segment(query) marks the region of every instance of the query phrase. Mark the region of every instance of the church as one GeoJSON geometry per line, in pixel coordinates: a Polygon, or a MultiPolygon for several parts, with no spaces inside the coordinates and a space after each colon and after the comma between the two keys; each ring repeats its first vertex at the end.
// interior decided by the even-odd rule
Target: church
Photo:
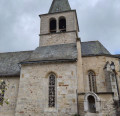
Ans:
{"type": "Polygon", "coordinates": [[[117,116],[117,108],[120,104],[120,55],[113,55],[98,41],[94,41],[82,42],[78,34],[79,28],[76,10],[72,10],[68,1],[69,0],[53,0],[52,4],[48,13],[39,15],[40,19],[40,31],[39,38],[40,36],[39,46],[35,50],[31,51],[14,52],[4,53],[0,53],[0,78],[8,85],[8,89],[5,92],[5,94],[0,95],[0,102],[2,103],[4,98],[9,98],[11,102],[7,105],[3,103],[3,106],[0,106],[0,116],[117,116]]]}

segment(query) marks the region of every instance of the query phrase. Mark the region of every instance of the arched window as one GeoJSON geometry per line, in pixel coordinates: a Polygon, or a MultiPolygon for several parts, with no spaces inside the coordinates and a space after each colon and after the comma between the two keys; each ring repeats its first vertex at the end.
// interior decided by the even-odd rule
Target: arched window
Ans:
{"type": "Polygon", "coordinates": [[[49,99],[48,97],[49,101],[49,102],[48,106],[51,108],[54,108],[56,103],[55,104],[56,94],[56,76],[53,74],[52,73],[49,77],[49,99]]]}
{"type": "Polygon", "coordinates": [[[94,113],[96,113],[96,111],[95,98],[92,96],[88,96],[88,104],[89,112],[94,113]]]}
{"type": "Polygon", "coordinates": [[[92,71],[88,71],[89,82],[89,86],[90,90],[91,91],[95,93],[96,93],[97,89],[96,91],[96,77],[94,72],[92,71]]]}
{"type": "Polygon", "coordinates": [[[65,17],[60,17],[59,20],[59,28],[60,32],[66,32],[66,21],[65,17]]]}
{"type": "Polygon", "coordinates": [[[4,96],[5,88],[5,81],[4,81],[0,83],[0,105],[2,105],[4,100],[4,96]]]}
{"type": "Polygon", "coordinates": [[[50,20],[50,33],[56,33],[56,19],[52,18],[50,20]]]}

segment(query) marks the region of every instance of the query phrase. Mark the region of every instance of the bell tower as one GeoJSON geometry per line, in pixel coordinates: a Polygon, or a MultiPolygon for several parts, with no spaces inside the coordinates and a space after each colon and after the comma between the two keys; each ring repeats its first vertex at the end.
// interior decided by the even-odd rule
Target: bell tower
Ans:
{"type": "Polygon", "coordinates": [[[78,24],[76,12],[76,10],[71,10],[68,0],[53,0],[52,4],[48,13],[40,15],[41,20],[40,29],[40,46],[48,46],[62,44],[76,43],[76,38],[78,38],[78,33],[79,29],[78,24]]]}
{"type": "Polygon", "coordinates": [[[81,49],[80,39],[78,39],[78,31],[79,31],[76,12],[75,10],[71,10],[68,0],[53,0],[52,4],[50,8],[49,13],[41,15],[40,16],[41,20],[40,29],[40,45],[32,52],[30,56],[27,60],[20,63],[21,65],[20,79],[19,86],[19,91],[17,100],[17,104],[15,116],[39,116],[71,116],[77,113],[78,107],[78,100],[82,99],[83,101],[83,98],[77,99],[78,98],[76,92],[79,93],[83,93],[84,92],[82,64],[81,49]]]}

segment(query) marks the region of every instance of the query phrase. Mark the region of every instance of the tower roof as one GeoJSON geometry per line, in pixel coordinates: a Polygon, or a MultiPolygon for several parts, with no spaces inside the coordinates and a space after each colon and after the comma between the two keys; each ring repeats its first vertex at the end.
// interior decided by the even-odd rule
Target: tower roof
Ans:
{"type": "Polygon", "coordinates": [[[52,4],[50,8],[49,13],[53,13],[58,12],[68,11],[71,10],[68,0],[53,0],[52,4]]]}

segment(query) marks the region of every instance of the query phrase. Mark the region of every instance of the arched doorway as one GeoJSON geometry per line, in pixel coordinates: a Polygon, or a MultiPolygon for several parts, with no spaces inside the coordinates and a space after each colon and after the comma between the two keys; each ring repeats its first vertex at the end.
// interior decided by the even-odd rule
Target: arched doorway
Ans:
{"type": "Polygon", "coordinates": [[[94,97],[90,95],[89,97],[88,95],[88,108],[90,113],[96,113],[96,109],[95,98],[94,97]]]}
{"type": "Polygon", "coordinates": [[[100,113],[101,109],[100,98],[97,96],[98,95],[93,92],[89,92],[85,94],[84,103],[84,109],[85,113],[100,113]]]}

